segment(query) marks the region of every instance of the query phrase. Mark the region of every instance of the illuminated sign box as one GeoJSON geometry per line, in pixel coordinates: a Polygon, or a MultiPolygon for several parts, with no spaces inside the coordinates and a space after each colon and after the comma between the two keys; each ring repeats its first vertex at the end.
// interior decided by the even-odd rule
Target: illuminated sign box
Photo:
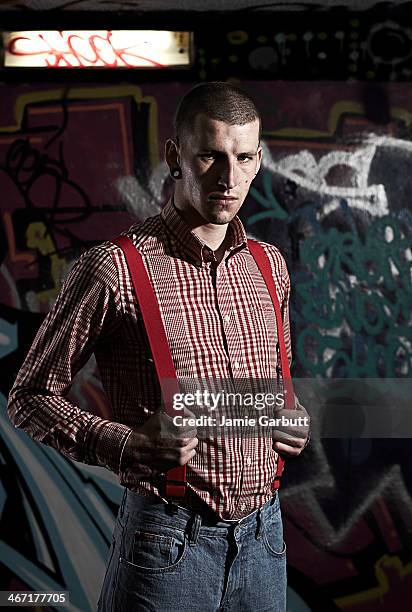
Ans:
{"type": "Polygon", "coordinates": [[[190,32],[159,31],[149,30],[120,30],[114,31],[100,30],[92,31],[79,30],[75,31],[24,31],[3,33],[4,55],[4,66],[12,68],[32,67],[55,68],[134,68],[157,69],[175,67],[183,68],[191,66],[191,43],[192,37],[190,32]]]}

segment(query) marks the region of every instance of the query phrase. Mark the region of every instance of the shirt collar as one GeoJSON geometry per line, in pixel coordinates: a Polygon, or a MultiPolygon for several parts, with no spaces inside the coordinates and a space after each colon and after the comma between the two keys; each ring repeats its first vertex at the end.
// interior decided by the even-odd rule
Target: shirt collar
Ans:
{"type": "MultiPolygon", "coordinates": [[[[174,204],[172,197],[163,208],[160,215],[168,231],[179,244],[180,249],[184,251],[190,258],[195,260],[200,265],[211,260],[210,255],[210,249],[190,228],[187,224],[174,204]]],[[[247,245],[247,236],[243,225],[239,217],[236,215],[229,224],[228,230],[228,236],[230,241],[225,254],[224,259],[234,250],[239,247],[247,245]]]]}

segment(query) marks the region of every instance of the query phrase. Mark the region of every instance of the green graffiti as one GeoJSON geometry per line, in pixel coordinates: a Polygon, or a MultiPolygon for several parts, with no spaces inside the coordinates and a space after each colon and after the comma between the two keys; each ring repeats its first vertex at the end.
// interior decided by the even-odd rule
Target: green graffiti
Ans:
{"type": "Polygon", "coordinates": [[[412,308],[412,259],[410,238],[394,215],[388,215],[371,221],[362,238],[355,232],[340,231],[335,227],[325,230],[318,226],[315,233],[304,240],[300,251],[301,259],[305,272],[295,276],[292,284],[298,309],[298,317],[300,330],[297,341],[297,355],[300,365],[311,375],[350,377],[411,376],[412,340],[411,316],[412,308]]]}
{"type": "Polygon", "coordinates": [[[264,195],[263,195],[253,187],[250,190],[250,195],[262,206],[267,210],[252,214],[247,221],[248,225],[251,226],[264,219],[271,218],[282,220],[286,220],[288,217],[288,213],[282,208],[273,192],[272,185],[272,178],[270,172],[265,172],[262,180],[264,195]]]}

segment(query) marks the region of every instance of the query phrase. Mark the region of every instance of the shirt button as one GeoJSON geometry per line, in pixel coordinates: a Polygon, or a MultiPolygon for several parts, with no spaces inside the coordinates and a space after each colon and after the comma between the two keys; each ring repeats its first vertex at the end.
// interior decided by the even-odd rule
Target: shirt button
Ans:
{"type": "Polygon", "coordinates": [[[235,361],[234,364],[235,369],[239,369],[240,367],[240,365],[238,361],[235,361]]]}
{"type": "Polygon", "coordinates": [[[240,507],[240,508],[242,511],[246,509],[246,504],[244,503],[242,503],[240,507]]]}
{"type": "Polygon", "coordinates": [[[248,457],[246,461],[246,462],[249,467],[252,463],[252,461],[251,457],[248,457]]]}
{"type": "Polygon", "coordinates": [[[224,317],[224,321],[227,322],[229,322],[230,318],[230,315],[228,314],[227,313],[224,317]]]}

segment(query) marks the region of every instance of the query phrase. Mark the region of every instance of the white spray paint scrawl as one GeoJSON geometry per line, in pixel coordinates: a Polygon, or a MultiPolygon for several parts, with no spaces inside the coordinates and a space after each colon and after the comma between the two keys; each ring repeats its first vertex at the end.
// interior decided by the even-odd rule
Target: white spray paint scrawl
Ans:
{"type": "Polygon", "coordinates": [[[345,199],[350,207],[357,208],[367,212],[373,216],[381,217],[389,213],[388,203],[384,185],[368,185],[368,180],[371,164],[376,152],[377,145],[371,141],[371,143],[354,152],[342,151],[333,151],[323,156],[317,161],[313,155],[307,150],[303,150],[296,154],[287,156],[278,161],[274,161],[267,145],[263,144],[264,153],[262,163],[263,167],[272,172],[277,173],[294,182],[301,187],[318,192],[331,199],[324,205],[323,214],[328,214],[339,208],[341,199],[345,199]],[[328,185],[326,178],[329,172],[336,166],[345,166],[351,170],[352,184],[340,186],[328,185]]]}

